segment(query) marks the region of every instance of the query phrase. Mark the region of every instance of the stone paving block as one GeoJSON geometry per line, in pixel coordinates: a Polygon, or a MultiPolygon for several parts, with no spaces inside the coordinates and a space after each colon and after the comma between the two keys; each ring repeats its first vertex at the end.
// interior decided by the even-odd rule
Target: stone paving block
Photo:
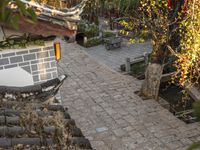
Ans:
{"type": "Polygon", "coordinates": [[[121,128],[115,130],[113,130],[114,134],[118,137],[121,137],[127,135],[127,132],[121,128]]]}
{"type": "Polygon", "coordinates": [[[131,123],[136,123],[136,119],[132,116],[130,115],[126,115],[122,117],[128,122],[131,123]]]}
{"type": "Polygon", "coordinates": [[[106,112],[110,115],[113,115],[118,113],[113,109],[111,108],[105,108],[106,112]]]}
{"type": "Polygon", "coordinates": [[[15,53],[18,55],[27,54],[29,52],[26,50],[25,51],[21,51],[15,53]]]}
{"type": "Polygon", "coordinates": [[[115,120],[118,125],[119,123],[119,126],[124,127],[122,128],[129,126],[130,124],[126,121],[122,119],[117,119],[115,120]]]}
{"type": "Polygon", "coordinates": [[[143,137],[142,134],[135,130],[132,131],[128,133],[131,138],[135,139],[139,137],[143,137]]]}
{"type": "Polygon", "coordinates": [[[112,115],[112,118],[115,120],[119,119],[118,120],[123,116],[118,113],[116,113],[112,115]]]}
{"type": "Polygon", "coordinates": [[[183,144],[179,141],[171,141],[173,142],[166,143],[166,146],[170,148],[168,149],[173,149],[171,150],[176,149],[183,147],[183,144]]]}
{"type": "Polygon", "coordinates": [[[36,59],[36,54],[28,54],[23,56],[24,60],[24,61],[28,61],[36,59]]]}
{"type": "MultiPolygon", "coordinates": [[[[110,147],[109,142],[110,140],[110,142],[117,139],[115,135],[110,131],[105,131],[107,132],[103,132],[95,134],[94,137],[95,140],[100,140],[104,141],[105,144],[109,147],[110,147]]],[[[110,144],[112,144],[111,142],[110,144]]]]}
{"type": "Polygon", "coordinates": [[[122,128],[128,133],[134,130],[134,127],[129,125],[129,126],[122,128]]]}
{"type": "Polygon", "coordinates": [[[121,105],[117,103],[113,103],[115,104],[112,104],[112,108],[116,110],[117,109],[121,108],[121,105]]]}
{"type": "Polygon", "coordinates": [[[128,146],[127,148],[125,144],[124,145],[120,139],[111,140],[107,139],[106,138],[105,142],[108,146],[110,149],[111,150],[129,150],[128,146]]]}
{"type": "Polygon", "coordinates": [[[93,106],[92,109],[96,112],[101,112],[105,110],[101,107],[99,106],[93,106]]]}
{"type": "Polygon", "coordinates": [[[103,150],[110,150],[104,143],[103,141],[91,141],[91,144],[94,149],[103,150]]]}
{"type": "Polygon", "coordinates": [[[27,62],[23,63],[19,63],[19,66],[26,66],[30,64],[30,62],[27,62]]]}
{"type": "MultiPolygon", "coordinates": [[[[166,144],[169,143],[173,142],[174,141],[178,140],[178,137],[173,135],[168,135],[170,136],[161,137],[159,138],[162,142],[166,144]]],[[[167,131],[166,130],[166,132],[167,132],[167,131]]]]}
{"type": "Polygon", "coordinates": [[[17,67],[17,64],[11,64],[13,65],[8,65],[4,66],[4,69],[7,69],[17,67]]]}
{"type": "Polygon", "coordinates": [[[138,143],[135,149],[137,150],[141,150],[139,149],[144,150],[168,150],[170,149],[163,146],[162,148],[162,146],[158,146],[158,145],[155,147],[154,143],[150,142],[152,141],[146,141],[148,142],[140,143],[138,146],[138,143]]]}
{"type": "Polygon", "coordinates": [[[96,128],[96,130],[98,133],[103,132],[108,130],[108,128],[106,127],[102,127],[100,128],[96,128]]]}
{"type": "Polygon", "coordinates": [[[193,140],[192,142],[189,138],[184,138],[179,140],[181,141],[183,145],[188,145],[186,146],[193,144],[193,140]]]}
{"type": "Polygon", "coordinates": [[[15,52],[12,52],[8,53],[2,54],[2,57],[8,57],[15,56],[15,52]]]}
{"type": "Polygon", "coordinates": [[[100,103],[100,105],[105,109],[109,107],[111,107],[109,103],[105,102],[100,103]]]}
{"type": "Polygon", "coordinates": [[[11,63],[15,63],[22,62],[23,61],[22,56],[17,56],[13,57],[10,57],[10,61],[11,63]]]}
{"type": "Polygon", "coordinates": [[[9,64],[9,62],[8,58],[2,58],[4,59],[0,59],[0,66],[2,66],[8,64],[9,64]]]}
{"type": "Polygon", "coordinates": [[[175,149],[177,150],[187,150],[188,148],[188,146],[184,146],[182,147],[175,149]]]}

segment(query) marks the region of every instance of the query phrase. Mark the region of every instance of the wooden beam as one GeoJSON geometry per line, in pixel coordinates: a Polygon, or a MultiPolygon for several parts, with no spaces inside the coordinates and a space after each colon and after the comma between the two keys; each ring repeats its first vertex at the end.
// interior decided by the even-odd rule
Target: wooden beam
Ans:
{"type": "Polygon", "coordinates": [[[72,30],[68,28],[63,25],[55,24],[51,22],[47,21],[39,20],[35,22],[28,22],[27,19],[29,18],[21,17],[20,21],[19,22],[19,28],[16,30],[4,23],[0,23],[0,25],[4,27],[9,30],[13,30],[13,32],[18,31],[16,32],[28,33],[34,35],[40,35],[44,37],[53,36],[65,36],[72,37],[76,35],[76,27],[72,30]]]}
{"type": "Polygon", "coordinates": [[[71,30],[63,26],[56,24],[54,24],[50,22],[38,20],[37,22],[33,23],[28,22],[26,18],[21,18],[19,22],[19,30],[22,32],[26,33],[30,33],[34,35],[41,35],[45,37],[52,36],[66,36],[71,37],[75,35],[76,34],[76,30],[71,30]]]}
{"type": "Polygon", "coordinates": [[[187,84],[186,82],[185,89],[190,96],[196,101],[200,101],[200,92],[197,87],[196,88],[193,84],[193,86],[189,86],[188,82],[187,84]]]}
{"type": "Polygon", "coordinates": [[[170,72],[172,73],[163,74],[161,78],[161,82],[166,82],[170,81],[172,77],[175,73],[176,72],[170,72]]]}

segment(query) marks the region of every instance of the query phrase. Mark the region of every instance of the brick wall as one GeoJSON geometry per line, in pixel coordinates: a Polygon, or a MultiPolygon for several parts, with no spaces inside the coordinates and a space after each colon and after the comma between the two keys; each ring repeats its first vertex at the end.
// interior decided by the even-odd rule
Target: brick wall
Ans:
{"type": "Polygon", "coordinates": [[[47,46],[30,48],[24,49],[12,50],[8,50],[0,51],[0,70],[12,68],[19,67],[26,71],[27,72],[32,75],[34,83],[35,84],[40,83],[47,80],[54,78],[56,78],[58,76],[57,71],[57,67],[55,58],[55,54],[53,44],[48,44],[47,46]]]}

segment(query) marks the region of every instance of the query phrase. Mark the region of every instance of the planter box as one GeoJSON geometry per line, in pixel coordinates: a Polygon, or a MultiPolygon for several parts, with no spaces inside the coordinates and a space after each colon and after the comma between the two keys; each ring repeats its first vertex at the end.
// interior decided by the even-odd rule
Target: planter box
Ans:
{"type": "Polygon", "coordinates": [[[30,85],[36,84],[58,77],[57,68],[55,57],[54,45],[53,41],[51,42],[45,43],[45,46],[31,46],[27,48],[19,49],[12,49],[0,51],[0,86],[16,86],[20,87],[30,85]]]}

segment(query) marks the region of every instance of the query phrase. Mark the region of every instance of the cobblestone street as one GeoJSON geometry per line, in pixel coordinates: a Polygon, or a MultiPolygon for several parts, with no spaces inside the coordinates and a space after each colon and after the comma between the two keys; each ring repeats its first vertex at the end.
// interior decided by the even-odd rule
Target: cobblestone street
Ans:
{"type": "MultiPolygon", "coordinates": [[[[61,95],[65,106],[69,108],[69,112],[76,122],[78,127],[82,130],[84,134],[91,142],[94,149],[99,150],[185,150],[193,142],[200,140],[200,127],[198,123],[188,125],[176,118],[169,112],[158,104],[155,100],[143,100],[133,92],[139,90],[141,82],[129,76],[123,75],[113,70],[117,67],[114,62],[111,70],[108,63],[106,63],[107,57],[115,57],[118,55],[117,50],[113,51],[109,51],[110,55],[105,58],[106,54],[99,58],[99,59],[91,54],[97,52],[98,50],[94,51],[91,49],[86,50],[82,47],[76,44],[67,44],[63,43],[62,58],[59,64],[59,70],[60,74],[67,73],[69,76],[65,82],[61,90],[61,95]],[[105,63],[99,63],[101,59],[105,59],[105,63]]],[[[136,46],[137,50],[140,47],[136,46]]],[[[115,61],[120,61],[116,59],[115,61]]]]}

